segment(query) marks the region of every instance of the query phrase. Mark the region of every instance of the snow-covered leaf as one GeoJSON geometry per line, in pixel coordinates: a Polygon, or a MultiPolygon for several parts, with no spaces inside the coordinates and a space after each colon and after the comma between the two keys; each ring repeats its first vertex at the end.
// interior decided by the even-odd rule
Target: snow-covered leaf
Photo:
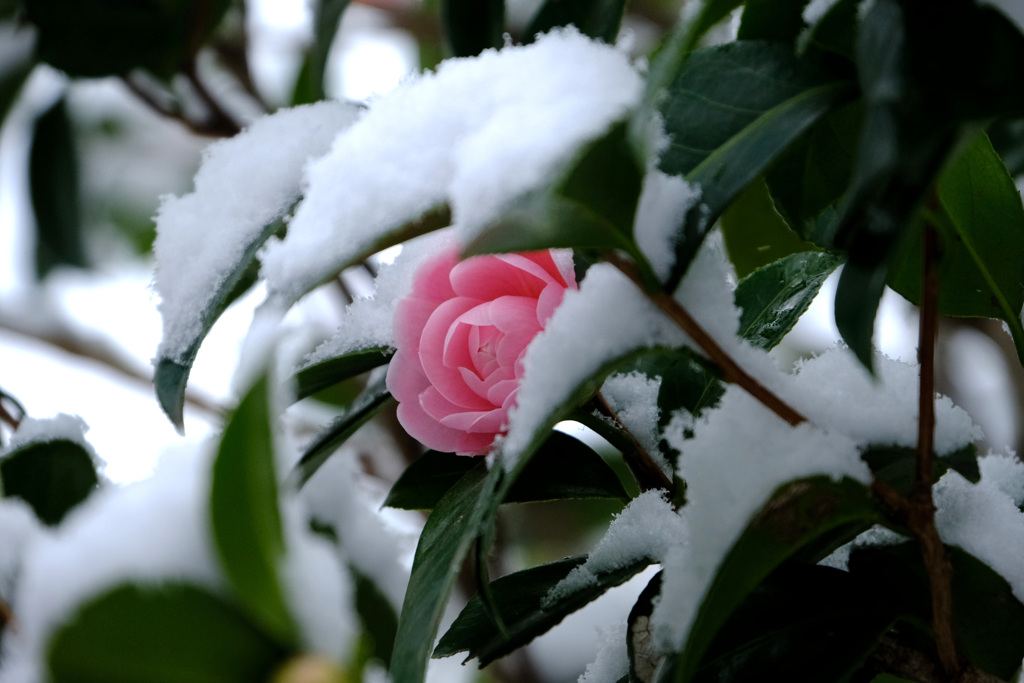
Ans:
{"type": "Polygon", "coordinates": [[[49,525],[57,525],[70,510],[85,500],[99,485],[94,456],[84,445],[77,441],[60,438],[51,440],[31,442],[11,449],[0,457],[0,476],[4,495],[18,497],[29,503],[41,521],[49,525]]]}
{"type": "Polygon", "coordinates": [[[476,658],[481,668],[496,659],[506,655],[554,627],[566,617],[602,595],[609,589],[625,582],[651,564],[651,559],[641,558],[625,565],[597,575],[594,582],[579,585],[575,590],[560,592],[555,600],[549,597],[553,588],[584,562],[586,558],[574,557],[514,573],[493,581],[490,586],[495,605],[506,628],[504,634],[497,628],[479,596],[472,598],[449,629],[441,638],[432,656],[438,659],[466,651],[467,659],[476,658]]]}
{"type": "Polygon", "coordinates": [[[186,196],[165,198],[156,217],[157,237],[154,246],[157,268],[154,286],[161,298],[160,307],[164,325],[163,338],[157,352],[155,384],[161,405],[173,423],[182,430],[184,391],[190,370],[202,341],[222,312],[246,284],[251,284],[255,255],[269,237],[284,228],[282,221],[300,197],[301,172],[308,159],[324,153],[336,134],[356,119],[359,111],[355,106],[336,102],[327,102],[285,110],[259,120],[240,135],[208,147],[195,181],[195,190],[186,196]]]}
{"type": "Polygon", "coordinates": [[[552,182],[584,145],[603,135],[638,103],[643,80],[623,52],[586,38],[573,28],[550,33],[530,45],[485,52],[474,58],[443,61],[435,73],[408,80],[387,94],[375,99],[366,114],[337,140],[328,154],[307,167],[303,200],[283,240],[269,242],[262,261],[272,297],[285,307],[368,253],[454,221],[465,244],[503,212],[508,203],[552,182]]]}
{"type": "Polygon", "coordinates": [[[615,44],[622,21],[626,0],[545,0],[537,9],[524,32],[526,41],[532,40],[536,35],[561,26],[574,26],[587,35],[610,44],[615,44]]]}
{"type": "Polygon", "coordinates": [[[713,641],[730,616],[770,573],[786,560],[796,557],[809,561],[816,561],[880,520],[868,489],[863,484],[847,478],[837,481],[824,477],[812,477],[791,482],[781,487],[749,522],[746,528],[722,561],[701,601],[684,646],[660,680],[684,683],[693,680],[713,641]]]}
{"type": "Polygon", "coordinates": [[[279,565],[286,552],[279,504],[269,400],[268,380],[265,374],[252,387],[227,422],[214,464],[210,508],[212,534],[223,569],[241,606],[267,633],[284,645],[295,642],[295,624],[285,601],[279,565]]]}
{"type": "Polygon", "coordinates": [[[267,679],[288,654],[232,605],[203,589],[187,584],[165,584],[157,587],[123,584],[85,604],[52,639],[47,662],[53,683],[245,683],[267,679]]]}
{"type": "Polygon", "coordinates": [[[504,42],[502,37],[505,32],[505,0],[440,0],[441,16],[446,42],[452,55],[456,57],[471,57],[489,48],[500,48],[504,42]]]}

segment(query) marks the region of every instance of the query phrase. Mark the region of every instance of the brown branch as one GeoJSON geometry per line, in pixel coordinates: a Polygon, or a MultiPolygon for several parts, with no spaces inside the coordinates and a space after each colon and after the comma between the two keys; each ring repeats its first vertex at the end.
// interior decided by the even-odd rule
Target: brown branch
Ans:
{"type": "MultiPolygon", "coordinates": [[[[73,330],[56,324],[44,326],[26,325],[24,317],[5,315],[0,311],[0,330],[4,330],[26,338],[42,342],[76,356],[97,362],[125,377],[151,387],[153,380],[152,370],[140,363],[133,362],[103,339],[86,337],[73,330]]],[[[195,407],[214,416],[221,416],[227,411],[214,400],[190,390],[186,394],[186,402],[195,407]]]]}
{"type": "Polygon", "coordinates": [[[176,121],[196,135],[207,137],[226,137],[234,134],[239,129],[224,126],[221,122],[202,121],[194,119],[187,115],[174,95],[153,83],[144,83],[140,74],[134,72],[121,77],[125,85],[140,101],[162,117],[176,121]]]}
{"type": "Polygon", "coordinates": [[[208,112],[208,117],[205,124],[208,129],[218,133],[224,137],[231,137],[240,132],[242,128],[241,124],[231,115],[211,92],[198,74],[196,61],[192,60],[185,68],[184,73],[193,90],[208,112]]]}
{"type": "Polygon", "coordinates": [[[609,419],[620,428],[620,432],[626,437],[630,446],[623,449],[623,458],[643,492],[658,489],[662,489],[672,492],[674,488],[673,482],[654,461],[650,454],[636,438],[634,434],[624,425],[603,395],[598,392],[593,403],[599,413],[609,419]]]}
{"type": "Polygon", "coordinates": [[[653,293],[646,291],[641,274],[634,264],[616,252],[609,252],[604,259],[617,268],[646,293],[653,303],[685,332],[722,372],[725,380],[743,388],[752,396],[790,425],[796,426],[808,420],[783,401],[770,390],[741,368],[678,302],[673,297],[661,290],[653,293]]]}
{"type": "Polygon", "coordinates": [[[0,400],[0,421],[4,422],[14,430],[18,429],[20,425],[21,419],[18,418],[11,414],[3,404],[3,400],[0,400]]]}
{"type": "Polygon", "coordinates": [[[952,567],[935,524],[935,509],[932,493],[935,417],[934,406],[935,346],[938,317],[937,235],[934,225],[926,224],[923,228],[923,264],[918,353],[920,366],[919,413],[919,427],[915,483],[908,520],[909,527],[918,538],[929,579],[932,604],[932,622],[940,662],[946,673],[952,676],[958,674],[962,666],[956,647],[952,621],[952,567]]]}

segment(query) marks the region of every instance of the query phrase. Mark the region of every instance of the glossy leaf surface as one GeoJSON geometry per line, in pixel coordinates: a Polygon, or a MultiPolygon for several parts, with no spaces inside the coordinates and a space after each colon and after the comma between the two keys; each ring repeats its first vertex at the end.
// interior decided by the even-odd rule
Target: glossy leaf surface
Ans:
{"type": "Polygon", "coordinates": [[[214,464],[210,506],[212,533],[219,559],[240,604],[264,630],[282,644],[289,644],[295,641],[295,626],[285,600],[278,569],[285,552],[285,547],[278,497],[267,379],[264,374],[247,394],[229,419],[224,431],[214,464]]]}
{"type": "Polygon", "coordinates": [[[394,349],[390,347],[371,347],[350,352],[335,356],[304,366],[297,371],[293,378],[297,400],[307,397],[345,380],[387,363],[394,354],[394,349]]]}
{"type": "Polygon", "coordinates": [[[168,584],[157,587],[142,587],[126,584],[96,598],[82,607],[69,623],[56,632],[50,644],[47,662],[54,683],[247,683],[267,679],[275,667],[282,662],[287,652],[250,623],[234,606],[198,587],[180,584],[168,584]]]}
{"type": "Polygon", "coordinates": [[[538,8],[524,32],[525,42],[530,42],[538,33],[545,33],[556,27],[573,25],[586,35],[613,45],[619,32],[626,3],[625,0],[546,0],[538,8]]]}

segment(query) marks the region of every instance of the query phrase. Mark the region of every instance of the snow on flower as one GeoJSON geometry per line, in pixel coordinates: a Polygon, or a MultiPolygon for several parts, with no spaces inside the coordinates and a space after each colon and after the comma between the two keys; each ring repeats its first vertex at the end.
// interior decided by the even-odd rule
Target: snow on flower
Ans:
{"type": "Polygon", "coordinates": [[[396,353],[387,373],[387,387],[399,402],[398,417],[405,430],[430,448],[465,455],[484,454],[505,428],[523,373],[523,359],[527,346],[542,329],[560,303],[566,290],[577,288],[571,260],[562,252],[549,251],[478,256],[460,262],[456,248],[448,249],[422,264],[414,279],[412,293],[398,304],[395,316],[396,353]]]}

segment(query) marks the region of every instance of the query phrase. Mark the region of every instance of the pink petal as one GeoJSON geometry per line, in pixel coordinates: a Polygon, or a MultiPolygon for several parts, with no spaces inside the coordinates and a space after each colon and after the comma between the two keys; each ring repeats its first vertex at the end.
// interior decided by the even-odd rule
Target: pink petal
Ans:
{"type": "Polygon", "coordinates": [[[452,271],[450,279],[453,289],[457,294],[487,300],[507,295],[514,295],[536,297],[544,286],[556,280],[545,269],[532,262],[517,255],[500,254],[472,257],[458,264],[452,271]]]}
{"type": "Polygon", "coordinates": [[[430,383],[449,400],[468,409],[486,409],[490,407],[487,402],[468,388],[456,368],[448,367],[444,364],[445,344],[449,328],[460,315],[477,303],[466,298],[455,298],[440,305],[429,318],[421,337],[418,352],[419,360],[430,383]]]}

